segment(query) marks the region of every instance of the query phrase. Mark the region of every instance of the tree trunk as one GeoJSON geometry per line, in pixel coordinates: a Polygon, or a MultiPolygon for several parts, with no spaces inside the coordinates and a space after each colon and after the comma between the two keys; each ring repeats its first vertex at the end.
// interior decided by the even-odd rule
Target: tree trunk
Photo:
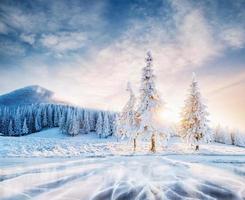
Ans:
{"type": "Polygon", "coordinates": [[[156,143],[155,138],[155,134],[152,134],[151,139],[151,146],[150,151],[154,153],[156,152],[156,146],[155,141],[156,143]]]}
{"type": "Polygon", "coordinates": [[[136,138],[134,138],[133,141],[133,149],[135,153],[136,150],[136,138]]]}

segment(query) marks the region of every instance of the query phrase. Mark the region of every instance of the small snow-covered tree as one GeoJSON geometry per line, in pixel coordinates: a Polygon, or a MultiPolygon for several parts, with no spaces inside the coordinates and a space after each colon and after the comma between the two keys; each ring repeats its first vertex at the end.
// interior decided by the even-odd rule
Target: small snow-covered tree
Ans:
{"type": "Polygon", "coordinates": [[[107,138],[111,133],[110,128],[110,124],[108,123],[110,123],[109,119],[108,112],[104,112],[103,116],[104,114],[103,121],[103,137],[107,138]]]}
{"type": "Polygon", "coordinates": [[[67,116],[67,111],[65,110],[64,109],[61,115],[61,117],[59,121],[59,128],[60,132],[64,134],[66,130],[66,126],[67,116]]]}
{"type": "Polygon", "coordinates": [[[157,119],[158,115],[157,114],[161,106],[161,101],[158,94],[156,89],[154,79],[155,81],[155,75],[153,74],[152,63],[153,60],[150,52],[147,53],[146,62],[146,66],[143,68],[142,73],[140,92],[140,98],[139,107],[136,114],[136,123],[138,123],[138,131],[140,135],[144,138],[150,139],[151,143],[150,144],[150,151],[155,152],[156,152],[156,138],[159,133],[157,125],[157,119]]]}
{"type": "Polygon", "coordinates": [[[70,121],[68,131],[69,135],[74,136],[75,136],[79,134],[80,128],[79,120],[76,113],[74,112],[71,118],[70,117],[70,121]]]}
{"type": "Polygon", "coordinates": [[[14,127],[15,131],[16,135],[17,135],[21,136],[22,130],[22,125],[21,127],[22,119],[20,107],[18,107],[15,114],[14,125],[15,123],[15,129],[14,127]]]}
{"type": "Polygon", "coordinates": [[[29,130],[28,130],[26,118],[25,117],[23,124],[22,130],[22,134],[26,135],[27,133],[28,135],[29,130]]]}
{"type": "Polygon", "coordinates": [[[245,147],[245,133],[240,132],[242,131],[236,130],[235,134],[234,135],[234,144],[237,146],[245,147]]]}
{"type": "Polygon", "coordinates": [[[89,122],[90,118],[89,114],[90,114],[88,110],[84,110],[84,125],[83,123],[84,127],[84,131],[85,133],[89,133],[91,129],[90,124],[90,120],[89,122]]]}
{"type": "Polygon", "coordinates": [[[59,123],[59,110],[57,106],[56,105],[54,112],[54,126],[57,127],[58,127],[59,123]]]}
{"type": "Polygon", "coordinates": [[[95,121],[95,111],[94,110],[90,110],[89,119],[90,127],[90,131],[95,131],[96,124],[95,121]]]}
{"type": "Polygon", "coordinates": [[[47,111],[46,107],[44,107],[43,110],[42,121],[42,125],[43,127],[47,127],[48,125],[47,111]]]}
{"type": "Polygon", "coordinates": [[[13,125],[12,118],[9,123],[8,130],[8,134],[9,136],[13,136],[14,134],[13,125]]]}
{"type": "Polygon", "coordinates": [[[98,115],[96,123],[96,133],[99,135],[100,139],[103,133],[103,121],[102,112],[98,112],[98,115]]]}
{"type": "Polygon", "coordinates": [[[198,83],[196,79],[194,72],[193,75],[192,81],[190,87],[190,94],[185,102],[185,105],[183,109],[181,114],[180,131],[181,135],[191,146],[195,146],[195,150],[199,150],[199,144],[202,139],[206,142],[210,142],[212,138],[211,132],[208,126],[208,118],[207,120],[208,113],[206,110],[207,106],[203,104],[200,92],[199,93],[198,83]]]}
{"type": "Polygon", "coordinates": [[[37,131],[37,132],[41,130],[41,126],[38,116],[36,116],[35,119],[35,131],[37,131]]]}
{"type": "Polygon", "coordinates": [[[117,119],[117,123],[116,134],[117,136],[122,138],[126,137],[133,141],[134,151],[136,150],[136,131],[135,116],[135,112],[134,108],[136,100],[136,98],[131,87],[130,83],[127,84],[127,89],[125,89],[129,92],[130,96],[128,101],[122,110],[122,112],[118,114],[117,119]]]}
{"type": "Polygon", "coordinates": [[[53,111],[54,113],[53,106],[52,105],[48,105],[47,114],[47,119],[48,117],[47,121],[48,123],[48,127],[51,127],[49,128],[53,127],[53,123],[54,125],[53,120],[53,111]]]}
{"type": "Polygon", "coordinates": [[[41,120],[42,120],[41,113],[41,109],[39,106],[36,111],[35,118],[35,125],[34,123],[35,127],[35,131],[37,131],[37,132],[41,130],[42,129],[42,125],[41,120]]]}

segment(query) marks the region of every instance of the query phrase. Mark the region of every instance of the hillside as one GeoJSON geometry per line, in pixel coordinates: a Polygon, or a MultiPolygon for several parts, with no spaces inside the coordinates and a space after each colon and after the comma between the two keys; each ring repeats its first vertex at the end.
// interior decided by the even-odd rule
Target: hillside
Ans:
{"type": "Polygon", "coordinates": [[[0,105],[9,106],[27,105],[31,104],[42,103],[66,103],[54,97],[54,92],[51,91],[38,85],[31,85],[33,86],[29,86],[15,90],[11,92],[0,96],[0,105]]]}

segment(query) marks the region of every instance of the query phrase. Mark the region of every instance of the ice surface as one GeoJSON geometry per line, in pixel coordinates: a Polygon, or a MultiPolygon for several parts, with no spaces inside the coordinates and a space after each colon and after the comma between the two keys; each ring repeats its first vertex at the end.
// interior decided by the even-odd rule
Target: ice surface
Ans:
{"type": "Polygon", "coordinates": [[[245,198],[245,156],[216,156],[202,155],[182,156],[178,155],[158,156],[149,155],[147,156],[113,156],[86,158],[44,158],[40,160],[39,158],[1,158],[0,189],[0,199],[89,199],[98,200],[109,199],[115,200],[124,199],[192,199],[240,199],[245,198]]]}

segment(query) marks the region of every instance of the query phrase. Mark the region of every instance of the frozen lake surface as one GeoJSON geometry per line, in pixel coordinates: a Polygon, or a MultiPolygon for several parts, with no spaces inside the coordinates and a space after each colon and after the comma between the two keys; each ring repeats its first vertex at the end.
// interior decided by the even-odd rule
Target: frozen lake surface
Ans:
{"type": "Polygon", "coordinates": [[[225,199],[229,200],[236,199],[245,199],[245,148],[215,143],[211,144],[202,144],[199,152],[194,152],[179,138],[171,138],[167,147],[162,147],[157,144],[157,154],[150,154],[148,143],[144,143],[140,144],[135,155],[132,151],[132,145],[125,141],[119,141],[114,137],[110,137],[106,139],[100,139],[96,134],[92,133],[75,137],[70,137],[60,134],[58,129],[54,128],[23,137],[0,137],[0,200],[15,200],[36,199],[49,200],[53,199],[70,200],[105,200],[109,199],[114,200],[175,199],[225,199]]]}
{"type": "Polygon", "coordinates": [[[224,199],[228,200],[245,198],[245,155],[195,155],[191,154],[181,155],[177,154],[161,155],[152,155],[119,156],[63,158],[58,157],[50,158],[1,158],[0,163],[0,199],[10,200],[15,199],[19,200],[30,199],[80,199],[84,200],[89,199],[97,200],[110,199],[136,199],[140,200],[147,199],[224,199]]]}

